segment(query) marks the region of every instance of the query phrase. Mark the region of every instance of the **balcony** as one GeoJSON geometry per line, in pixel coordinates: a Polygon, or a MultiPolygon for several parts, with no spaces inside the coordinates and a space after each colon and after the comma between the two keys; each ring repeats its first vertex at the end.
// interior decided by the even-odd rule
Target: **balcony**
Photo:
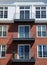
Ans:
{"type": "Polygon", "coordinates": [[[16,35],[17,34],[13,33],[13,40],[16,41],[23,41],[34,42],[35,40],[35,34],[32,33],[30,36],[31,37],[23,37],[25,38],[21,37],[16,37],[16,35]]]}
{"type": "Polygon", "coordinates": [[[26,59],[17,59],[17,54],[14,52],[12,55],[12,62],[15,62],[13,63],[18,62],[30,62],[34,63],[35,61],[35,56],[32,52],[31,57],[32,58],[28,59],[24,58],[26,59]]]}
{"type": "MultiPolygon", "coordinates": [[[[35,22],[35,19],[34,16],[33,16],[30,18],[30,15],[29,14],[26,14],[25,18],[24,15],[21,15],[19,13],[16,13],[15,17],[14,17],[14,23],[34,23],[35,22]]],[[[33,15],[34,15],[34,14],[33,15]]]]}

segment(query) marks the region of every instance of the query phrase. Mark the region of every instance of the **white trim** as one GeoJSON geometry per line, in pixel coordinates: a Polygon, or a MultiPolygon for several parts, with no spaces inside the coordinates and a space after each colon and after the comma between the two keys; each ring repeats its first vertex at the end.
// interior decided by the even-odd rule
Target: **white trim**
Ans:
{"type": "Polygon", "coordinates": [[[22,27],[26,26],[29,26],[29,39],[30,37],[30,25],[18,25],[18,39],[19,37],[19,30],[20,26],[24,26],[22,27]]]}
{"type": "Polygon", "coordinates": [[[18,54],[17,59],[19,59],[19,46],[24,45],[22,46],[26,45],[29,45],[29,59],[31,59],[30,50],[30,44],[18,44],[18,54]]]}

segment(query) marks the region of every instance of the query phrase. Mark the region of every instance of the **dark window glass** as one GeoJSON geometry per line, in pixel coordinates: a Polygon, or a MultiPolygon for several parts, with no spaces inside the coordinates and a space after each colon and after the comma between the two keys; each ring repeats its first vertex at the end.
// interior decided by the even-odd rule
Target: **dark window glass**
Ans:
{"type": "Polygon", "coordinates": [[[36,18],[40,18],[40,11],[36,11],[36,18]]]}
{"type": "Polygon", "coordinates": [[[24,19],[24,11],[20,11],[20,19],[24,19]]]}
{"type": "Polygon", "coordinates": [[[29,13],[30,15],[29,11],[25,11],[25,19],[29,19],[29,15],[30,17],[29,13]]]}

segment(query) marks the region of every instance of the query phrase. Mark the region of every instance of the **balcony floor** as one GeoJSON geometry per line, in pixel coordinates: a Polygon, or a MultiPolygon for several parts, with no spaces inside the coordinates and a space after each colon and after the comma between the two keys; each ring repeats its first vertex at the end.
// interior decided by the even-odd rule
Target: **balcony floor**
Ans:
{"type": "Polygon", "coordinates": [[[35,62],[35,58],[30,58],[32,59],[23,59],[25,60],[19,59],[12,59],[12,62],[35,62]]]}

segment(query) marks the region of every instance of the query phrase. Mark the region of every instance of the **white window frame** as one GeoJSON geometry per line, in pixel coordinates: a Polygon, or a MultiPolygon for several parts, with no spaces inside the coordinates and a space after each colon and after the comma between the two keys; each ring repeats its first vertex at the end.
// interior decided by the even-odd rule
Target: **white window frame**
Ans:
{"type": "MultiPolygon", "coordinates": [[[[19,35],[19,28],[22,26],[22,27],[29,26],[29,39],[30,37],[30,25],[22,25],[18,25],[18,38],[20,38],[19,35]]],[[[24,38],[25,38],[25,37],[24,36],[24,38]]]]}
{"type": "Polygon", "coordinates": [[[29,45],[29,59],[31,59],[30,47],[31,47],[30,44],[18,44],[18,52],[17,59],[21,59],[19,57],[19,46],[23,45],[23,46],[27,45],[25,46],[29,45]]]}
{"type": "Polygon", "coordinates": [[[2,36],[0,36],[0,38],[6,38],[8,33],[8,26],[6,25],[0,25],[2,28],[2,36]],[[7,27],[6,32],[6,36],[3,36],[3,26],[6,26],[7,27]]]}
{"type": "MultiPolygon", "coordinates": [[[[6,10],[5,7],[2,6],[0,6],[3,7],[3,10],[0,10],[3,11],[3,18],[0,18],[0,19],[4,19],[4,13],[6,11],[8,12],[8,9],[6,10]]],[[[7,13],[7,18],[8,18],[8,13],[7,13]]],[[[8,7],[7,8],[8,8],[8,7]]],[[[5,19],[6,19],[6,18],[5,19]]]]}
{"type": "MultiPolygon", "coordinates": [[[[0,56],[0,58],[6,58],[6,50],[7,46],[5,45],[5,56],[3,57],[0,56]]],[[[0,49],[2,55],[2,46],[5,44],[3,44],[1,46],[0,44],[1,47],[1,51],[0,49]]]]}
{"type": "MultiPolygon", "coordinates": [[[[42,7],[47,7],[45,6],[36,6],[35,9],[35,18],[38,19],[46,19],[47,17],[47,16],[46,14],[46,18],[42,18],[41,15],[41,11],[43,11],[41,8],[42,7]],[[36,18],[36,10],[37,12],[36,7],[40,7],[40,10],[39,9],[40,13],[40,18],[36,18]]],[[[46,8],[46,12],[47,14],[47,9],[46,8]]]]}
{"type": "MultiPolygon", "coordinates": [[[[31,14],[31,9],[25,9],[26,6],[24,4],[24,9],[20,9],[20,11],[24,11],[24,20],[25,18],[25,11],[29,11],[29,19],[31,18],[30,15],[31,16],[30,12],[31,14]]],[[[29,7],[31,8],[30,5],[29,7]]],[[[19,6],[19,8],[20,8],[20,7],[19,6]]]]}
{"type": "MultiPolygon", "coordinates": [[[[43,31],[42,28],[43,25],[38,25],[36,26],[36,36],[37,36],[37,38],[47,38],[47,33],[46,33],[46,36],[42,36],[42,31],[43,31]],[[41,26],[41,36],[38,36],[38,26],[41,26]]],[[[44,25],[47,30],[47,28],[46,28],[47,26],[46,25],[44,25]]],[[[47,32],[47,31],[46,31],[47,32]]]]}
{"type": "Polygon", "coordinates": [[[47,57],[43,57],[43,46],[45,45],[40,44],[42,47],[42,57],[39,57],[38,50],[38,46],[40,45],[37,45],[37,58],[44,58],[45,59],[46,58],[47,60],[47,57]]]}

